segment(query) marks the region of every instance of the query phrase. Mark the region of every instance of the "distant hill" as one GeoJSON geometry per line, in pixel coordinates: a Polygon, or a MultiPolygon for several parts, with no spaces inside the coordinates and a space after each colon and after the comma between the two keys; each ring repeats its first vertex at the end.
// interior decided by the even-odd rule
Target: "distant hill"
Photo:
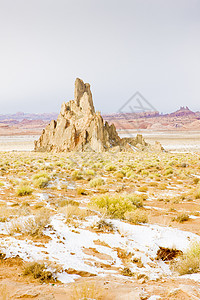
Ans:
{"type": "Polygon", "coordinates": [[[103,116],[104,120],[109,123],[114,123],[117,129],[140,129],[157,130],[155,131],[164,130],[200,130],[200,112],[193,112],[187,107],[180,107],[177,111],[167,114],[161,114],[156,111],[149,111],[137,113],[121,113],[106,115],[103,116]]]}
{"type": "Polygon", "coordinates": [[[15,120],[19,121],[26,120],[36,120],[51,121],[53,119],[57,119],[58,113],[49,113],[35,114],[20,112],[18,112],[14,114],[0,114],[0,119],[1,121],[8,120],[15,120]]]}
{"type": "MultiPolygon", "coordinates": [[[[200,130],[200,112],[194,112],[190,110],[187,106],[185,107],[181,106],[177,111],[167,114],[161,114],[157,111],[149,111],[133,113],[116,113],[103,115],[104,120],[108,122],[109,124],[114,123],[117,129],[131,129],[135,130],[139,129],[143,130],[162,131],[181,130],[185,131],[190,130],[200,130]]],[[[0,115],[0,135],[40,135],[42,131],[46,126],[52,119],[56,120],[58,115],[57,113],[49,113],[35,114],[19,112],[15,114],[10,114],[0,115]]]]}
{"type": "Polygon", "coordinates": [[[40,135],[42,131],[51,120],[54,119],[56,120],[58,115],[57,113],[51,113],[35,114],[19,112],[15,114],[4,114],[6,115],[1,114],[0,117],[0,134],[1,136],[12,135],[40,135]]]}

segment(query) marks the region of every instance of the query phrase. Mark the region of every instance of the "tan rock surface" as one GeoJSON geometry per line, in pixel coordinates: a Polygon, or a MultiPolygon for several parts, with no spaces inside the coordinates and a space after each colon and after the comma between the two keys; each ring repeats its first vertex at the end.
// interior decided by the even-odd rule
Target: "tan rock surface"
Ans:
{"type": "Polygon", "coordinates": [[[57,152],[80,151],[89,151],[102,152],[110,148],[119,144],[120,139],[113,124],[109,126],[107,122],[105,124],[99,112],[95,112],[90,85],[77,78],[75,84],[74,100],[62,104],[61,111],[58,117],[57,121],[52,120],[50,124],[44,129],[42,134],[38,141],[35,142],[35,151],[53,151],[57,152]]]}
{"type": "Polygon", "coordinates": [[[57,121],[52,120],[48,126],[44,129],[42,134],[38,141],[35,142],[35,151],[53,151],[57,152],[80,151],[88,151],[103,152],[117,146],[127,150],[129,144],[136,146],[139,144],[142,146],[147,146],[142,137],[139,135],[134,139],[120,139],[113,124],[109,125],[106,121],[105,124],[99,112],[95,112],[90,85],[77,78],[75,84],[74,100],[62,104],[61,111],[58,117],[57,121]]]}

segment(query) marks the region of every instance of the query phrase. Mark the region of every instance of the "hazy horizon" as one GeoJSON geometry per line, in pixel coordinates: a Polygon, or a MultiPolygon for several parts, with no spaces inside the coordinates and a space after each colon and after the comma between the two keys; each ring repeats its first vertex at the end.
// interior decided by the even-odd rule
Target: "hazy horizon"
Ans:
{"type": "Polygon", "coordinates": [[[118,112],[123,105],[135,92],[139,91],[157,111],[165,113],[175,111],[181,106],[187,106],[194,111],[200,111],[200,91],[199,87],[200,69],[200,2],[196,0],[126,0],[122,1],[68,0],[0,0],[0,30],[1,34],[0,77],[1,86],[0,91],[0,114],[16,113],[21,111],[31,113],[59,112],[62,102],[66,102],[74,98],[74,80],[78,77],[91,84],[95,108],[105,114],[118,112]]]}
{"type": "MultiPolygon", "coordinates": [[[[59,114],[60,112],[60,110],[56,111],[51,111],[47,112],[43,111],[39,112],[21,111],[17,111],[12,113],[8,113],[10,112],[3,114],[4,113],[0,113],[0,115],[8,115],[25,114],[33,114],[37,115],[38,113],[38,115],[43,114],[59,114]]],[[[169,114],[174,112],[180,109],[180,107],[177,107],[177,109],[170,111],[164,112],[158,111],[161,115],[162,113],[165,114],[169,114]]],[[[119,113],[121,113],[120,112],[121,111],[117,111],[113,112],[111,111],[108,113],[103,113],[103,115],[107,115],[119,113]]],[[[200,109],[198,110],[192,111],[198,113],[199,111],[200,113],[200,109]]],[[[124,111],[121,112],[122,113],[127,113],[125,111],[124,111]]],[[[127,111],[128,114],[129,113],[131,113],[131,111],[127,111]]],[[[190,110],[191,110],[189,106],[187,106],[190,110]]],[[[139,111],[135,111],[136,114],[139,111]]],[[[186,107],[185,105],[184,107],[186,107]]]]}

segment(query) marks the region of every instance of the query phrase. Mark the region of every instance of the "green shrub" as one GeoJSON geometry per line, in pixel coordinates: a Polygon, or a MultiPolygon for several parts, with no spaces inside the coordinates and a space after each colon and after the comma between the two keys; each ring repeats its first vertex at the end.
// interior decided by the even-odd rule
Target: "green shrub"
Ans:
{"type": "Polygon", "coordinates": [[[176,222],[182,223],[189,220],[189,215],[186,213],[181,213],[179,214],[178,214],[176,218],[173,218],[173,221],[178,221],[176,222]]]}
{"type": "Polygon", "coordinates": [[[83,179],[82,173],[78,170],[74,170],[76,171],[73,171],[71,175],[73,180],[79,180],[83,179]]]}
{"type": "Polygon", "coordinates": [[[33,175],[32,179],[33,181],[42,177],[43,178],[48,178],[46,179],[50,180],[50,176],[45,172],[40,172],[38,173],[34,175],[33,175]]]}
{"type": "Polygon", "coordinates": [[[136,208],[144,207],[143,206],[143,201],[145,197],[143,196],[145,195],[134,194],[130,194],[126,196],[128,197],[128,198],[132,203],[135,207],[136,208]]]}
{"type": "Polygon", "coordinates": [[[32,177],[33,183],[33,185],[37,188],[43,188],[47,186],[50,179],[50,176],[45,172],[38,172],[40,173],[36,174],[32,177]]]}
{"type": "Polygon", "coordinates": [[[105,184],[104,180],[101,178],[95,178],[91,180],[90,183],[90,187],[94,187],[101,186],[105,184]]]}
{"type": "Polygon", "coordinates": [[[108,164],[105,166],[105,170],[109,172],[112,171],[116,171],[117,168],[116,167],[114,164],[108,164]]]}
{"type": "Polygon", "coordinates": [[[86,175],[93,176],[95,175],[95,171],[90,169],[89,169],[85,171],[86,175]]]}
{"type": "Polygon", "coordinates": [[[134,210],[136,208],[135,207],[130,198],[132,198],[127,195],[121,195],[115,194],[111,195],[109,194],[105,194],[100,196],[94,197],[92,198],[90,204],[106,214],[108,216],[112,218],[124,218],[124,214],[128,211],[134,210]]]}
{"type": "Polygon", "coordinates": [[[125,219],[131,223],[135,224],[146,223],[148,222],[148,216],[146,212],[140,209],[136,209],[134,210],[129,212],[129,211],[125,213],[125,219]]]}
{"type": "Polygon", "coordinates": [[[200,242],[193,242],[186,251],[177,262],[175,265],[175,269],[180,275],[196,273],[200,271],[200,242]]]}
{"type": "Polygon", "coordinates": [[[199,178],[195,177],[193,180],[193,182],[194,184],[198,184],[200,180],[199,178]]]}
{"type": "Polygon", "coordinates": [[[171,168],[167,168],[164,173],[165,177],[166,176],[173,174],[173,169],[171,168]]]}
{"type": "Polygon", "coordinates": [[[58,202],[57,206],[60,207],[62,207],[66,206],[70,204],[75,206],[79,206],[79,203],[76,201],[72,199],[60,199],[58,202]]]}
{"type": "Polygon", "coordinates": [[[118,179],[123,179],[124,175],[121,171],[119,171],[115,173],[114,176],[118,179]]]}
{"type": "Polygon", "coordinates": [[[199,190],[195,192],[194,195],[195,199],[200,199],[200,190],[199,190]]]}
{"type": "Polygon", "coordinates": [[[33,191],[29,184],[28,183],[24,183],[22,182],[18,187],[16,191],[17,196],[20,196],[31,195],[33,191]]]}
{"type": "Polygon", "coordinates": [[[43,188],[47,186],[49,181],[48,178],[43,177],[39,177],[41,178],[36,179],[33,181],[34,187],[39,188],[43,188]]]}
{"type": "Polygon", "coordinates": [[[140,186],[138,189],[139,192],[147,192],[148,191],[148,187],[146,186],[140,186]]]}
{"type": "Polygon", "coordinates": [[[68,204],[70,205],[65,206],[65,211],[64,211],[65,213],[66,221],[69,222],[75,218],[79,219],[83,219],[87,216],[88,212],[87,210],[79,208],[79,207],[74,205],[68,204]]]}
{"type": "Polygon", "coordinates": [[[88,193],[84,188],[78,187],[76,191],[77,191],[77,195],[88,195],[88,193]]]}

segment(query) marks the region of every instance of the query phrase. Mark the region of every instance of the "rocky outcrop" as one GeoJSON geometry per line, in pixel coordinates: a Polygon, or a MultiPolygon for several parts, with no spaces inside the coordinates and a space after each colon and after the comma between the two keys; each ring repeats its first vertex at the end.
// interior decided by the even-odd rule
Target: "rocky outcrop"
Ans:
{"type": "Polygon", "coordinates": [[[38,141],[35,141],[35,151],[53,151],[57,152],[78,151],[89,151],[102,152],[120,144],[120,139],[117,133],[114,125],[110,125],[106,122],[104,122],[99,112],[95,112],[90,85],[77,78],[75,84],[74,100],[62,104],[61,111],[58,117],[57,121],[52,120],[51,122],[44,130],[38,141]]]}
{"type": "Polygon", "coordinates": [[[99,112],[95,112],[90,85],[77,78],[75,84],[74,100],[62,104],[60,113],[56,121],[52,120],[43,131],[38,141],[35,141],[35,151],[61,152],[78,151],[88,151],[103,152],[107,150],[122,151],[130,151],[138,149],[143,150],[149,146],[143,139],[142,135],[139,135],[135,138],[127,138],[121,139],[117,133],[116,128],[113,124],[109,125],[107,121],[105,123],[99,112]]]}

